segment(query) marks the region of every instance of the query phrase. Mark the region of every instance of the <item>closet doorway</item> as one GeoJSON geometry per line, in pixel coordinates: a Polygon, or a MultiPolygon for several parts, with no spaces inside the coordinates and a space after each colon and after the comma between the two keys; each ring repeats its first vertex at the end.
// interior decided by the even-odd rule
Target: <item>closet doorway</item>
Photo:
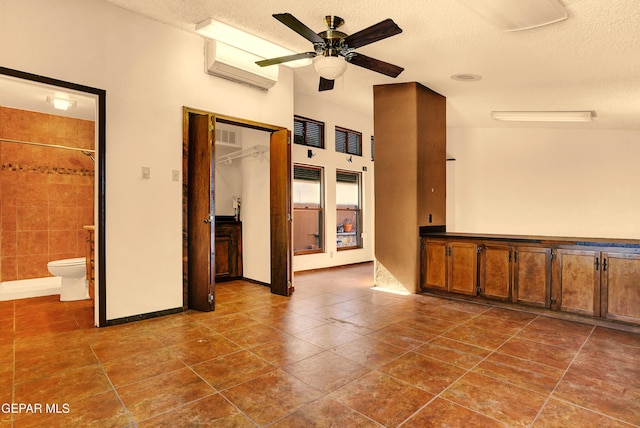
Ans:
{"type": "MultiPolygon", "coordinates": [[[[245,120],[190,108],[183,107],[183,308],[204,311],[215,310],[215,282],[216,270],[215,255],[216,207],[215,193],[216,187],[216,166],[215,133],[217,124],[224,124],[256,131],[266,132],[268,136],[269,169],[268,206],[269,228],[268,251],[262,247],[262,258],[267,257],[270,264],[269,284],[272,293],[287,296],[293,291],[292,274],[291,207],[290,199],[291,177],[291,158],[290,131],[283,127],[245,120]]],[[[251,243],[251,236],[245,236],[245,242],[251,243]]]]}

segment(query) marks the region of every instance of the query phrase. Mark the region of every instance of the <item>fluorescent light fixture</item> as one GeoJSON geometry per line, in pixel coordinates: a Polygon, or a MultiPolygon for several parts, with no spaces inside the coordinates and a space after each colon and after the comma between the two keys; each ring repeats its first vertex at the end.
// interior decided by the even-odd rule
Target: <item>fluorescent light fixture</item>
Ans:
{"type": "Polygon", "coordinates": [[[47,102],[51,103],[55,109],[67,111],[70,108],[75,106],[76,105],[76,101],[71,100],[62,98],[55,97],[47,97],[47,102]]]}
{"type": "Polygon", "coordinates": [[[557,0],[459,0],[495,26],[504,31],[514,31],[525,30],[542,26],[547,25],[567,19],[568,15],[566,10],[562,4],[557,0]]]}
{"type": "MultiPolygon", "coordinates": [[[[259,37],[226,24],[211,18],[196,24],[195,31],[202,36],[222,42],[226,44],[243,50],[258,56],[263,59],[267,59],[274,58],[296,54],[297,53],[259,37]]],[[[299,67],[311,64],[311,59],[306,58],[300,60],[287,62],[282,64],[291,67],[299,67]]]]}
{"type": "Polygon", "coordinates": [[[596,115],[594,111],[492,111],[491,116],[493,119],[503,121],[530,122],[591,122],[596,115]]]}

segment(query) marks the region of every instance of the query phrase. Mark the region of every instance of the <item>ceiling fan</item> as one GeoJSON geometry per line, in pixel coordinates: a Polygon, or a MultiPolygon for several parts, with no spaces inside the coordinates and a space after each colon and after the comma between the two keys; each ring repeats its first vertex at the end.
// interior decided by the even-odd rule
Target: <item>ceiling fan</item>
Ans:
{"type": "Polygon", "coordinates": [[[345,23],[343,19],[337,16],[325,16],[325,22],[328,28],[320,33],[316,33],[288,12],[272,16],[308,40],[313,43],[314,51],[257,61],[256,64],[263,67],[302,59],[319,57],[315,60],[315,67],[320,76],[319,91],[333,90],[335,79],[343,74],[348,63],[368,69],[395,78],[402,72],[404,68],[357,53],[355,49],[403,32],[393,20],[387,19],[353,34],[349,35],[336,30],[345,23]]]}

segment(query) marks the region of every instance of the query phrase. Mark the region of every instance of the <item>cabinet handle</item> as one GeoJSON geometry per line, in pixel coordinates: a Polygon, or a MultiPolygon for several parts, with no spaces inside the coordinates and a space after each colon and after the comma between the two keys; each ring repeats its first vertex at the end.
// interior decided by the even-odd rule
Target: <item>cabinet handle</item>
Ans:
{"type": "Polygon", "coordinates": [[[514,251],[514,263],[517,263],[518,259],[517,261],[518,257],[516,256],[518,256],[518,252],[516,251],[514,251]]]}
{"type": "Polygon", "coordinates": [[[597,256],[595,259],[595,269],[596,271],[599,270],[599,259],[597,256]]]}
{"type": "Polygon", "coordinates": [[[605,258],[603,258],[602,265],[602,270],[605,271],[607,270],[607,259],[605,258]]]}

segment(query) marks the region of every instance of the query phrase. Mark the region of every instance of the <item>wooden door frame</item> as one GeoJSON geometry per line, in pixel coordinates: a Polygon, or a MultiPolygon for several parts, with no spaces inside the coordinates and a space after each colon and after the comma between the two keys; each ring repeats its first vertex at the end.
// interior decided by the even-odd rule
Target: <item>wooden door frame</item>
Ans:
{"type": "MultiPolygon", "coordinates": [[[[211,123],[223,123],[246,128],[268,132],[272,134],[279,131],[289,130],[285,127],[239,118],[199,109],[183,106],[183,180],[187,173],[189,164],[189,118],[191,114],[206,115],[210,117],[211,123]]],[[[188,267],[188,239],[189,235],[188,226],[188,207],[189,203],[188,198],[189,183],[185,180],[183,183],[182,202],[183,220],[183,309],[188,310],[188,292],[189,288],[188,267]]],[[[280,166],[290,172],[290,165],[284,164],[280,166]]],[[[288,249],[292,252],[292,243],[288,241],[288,249]]],[[[213,136],[212,141],[215,141],[215,136],[213,136]]],[[[216,269],[214,264],[211,269],[216,269]]],[[[210,129],[209,132],[216,132],[210,129]]],[[[289,186],[291,185],[289,177],[289,186]]],[[[215,218],[215,211],[213,215],[215,218]]]]}
{"type": "Polygon", "coordinates": [[[113,324],[113,322],[106,319],[107,308],[106,297],[106,215],[106,90],[21,71],[0,66],[0,75],[9,76],[15,78],[68,89],[93,95],[96,97],[97,116],[95,120],[96,126],[96,139],[94,146],[97,155],[94,168],[94,178],[97,182],[94,194],[97,204],[97,209],[94,213],[95,233],[97,240],[97,275],[96,280],[98,288],[97,296],[94,297],[94,311],[98,310],[96,318],[94,312],[94,321],[97,317],[97,328],[113,324]]]}

